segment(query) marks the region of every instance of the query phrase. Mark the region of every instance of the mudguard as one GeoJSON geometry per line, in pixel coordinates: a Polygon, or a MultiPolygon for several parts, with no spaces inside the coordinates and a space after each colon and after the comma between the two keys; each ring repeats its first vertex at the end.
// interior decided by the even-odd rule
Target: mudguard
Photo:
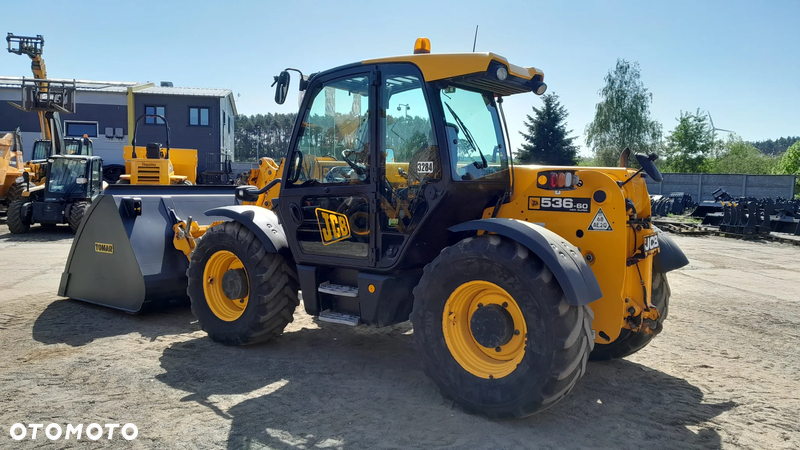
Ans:
{"type": "Polygon", "coordinates": [[[226,217],[235,220],[243,225],[255,234],[269,252],[278,253],[292,261],[292,258],[285,233],[276,214],[272,211],[266,208],[247,205],[238,205],[215,208],[207,211],[204,213],[209,216],[217,216],[226,217]]]}
{"type": "Polygon", "coordinates": [[[659,272],[664,273],[686,266],[689,262],[686,256],[669,235],[665,233],[656,227],[652,227],[657,231],[660,250],[654,257],[653,266],[654,272],[659,272]]]}
{"type": "Polygon", "coordinates": [[[555,233],[543,227],[527,222],[513,219],[499,218],[491,218],[470,221],[448,228],[453,232],[476,231],[484,231],[493,233],[513,239],[526,247],[535,254],[541,258],[557,279],[565,294],[568,303],[572,305],[584,305],[592,302],[602,297],[601,289],[594,274],[577,248],[555,233]]]}

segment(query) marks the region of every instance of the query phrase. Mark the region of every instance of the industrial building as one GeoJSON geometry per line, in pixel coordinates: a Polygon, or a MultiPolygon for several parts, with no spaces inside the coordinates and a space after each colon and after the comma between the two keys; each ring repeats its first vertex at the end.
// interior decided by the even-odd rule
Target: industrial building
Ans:
{"type": "MultiPolygon", "coordinates": [[[[237,113],[233,92],[227,89],[215,89],[176,87],[170,82],[148,83],[76,80],[76,113],[61,115],[64,135],[80,137],[86,135],[93,140],[94,154],[103,157],[105,167],[124,166],[123,146],[129,144],[132,137],[136,118],[143,114],[161,114],[168,120],[171,147],[198,149],[198,173],[205,171],[207,167],[224,160],[234,161],[234,130],[237,113]]],[[[37,114],[22,111],[10,104],[21,102],[23,77],[0,77],[0,134],[20,128],[23,138],[25,159],[30,159],[34,140],[42,136],[37,114]]],[[[141,121],[136,139],[139,146],[153,141],[166,145],[166,130],[160,119],[148,118],[141,121]]]]}

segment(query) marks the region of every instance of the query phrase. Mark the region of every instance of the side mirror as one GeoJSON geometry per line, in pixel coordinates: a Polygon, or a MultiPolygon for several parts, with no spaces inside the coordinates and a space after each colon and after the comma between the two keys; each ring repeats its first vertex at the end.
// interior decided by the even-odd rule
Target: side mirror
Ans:
{"type": "Polygon", "coordinates": [[[276,87],[275,96],[275,102],[278,104],[283,104],[285,101],[287,96],[290,83],[290,74],[286,71],[282,71],[278,76],[274,77],[276,87]]]}
{"type": "Polygon", "coordinates": [[[641,166],[644,171],[656,182],[661,182],[663,179],[663,177],[658,169],[654,163],[659,157],[654,153],[647,155],[637,153],[635,156],[637,161],[641,166]]]}

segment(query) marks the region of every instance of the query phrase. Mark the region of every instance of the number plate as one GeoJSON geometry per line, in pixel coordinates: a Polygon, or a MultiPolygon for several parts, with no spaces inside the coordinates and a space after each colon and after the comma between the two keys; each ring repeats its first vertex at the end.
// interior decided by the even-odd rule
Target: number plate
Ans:
{"type": "Polygon", "coordinates": [[[645,237],[644,242],[642,246],[644,253],[650,252],[659,248],[659,242],[657,234],[653,234],[645,237]]]}
{"type": "Polygon", "coordinates": [[[549,211],[570,212],[589,213],[591,209],[591,200],[587,198],[559,197],[529,197],[529,210],[549,211]]]}

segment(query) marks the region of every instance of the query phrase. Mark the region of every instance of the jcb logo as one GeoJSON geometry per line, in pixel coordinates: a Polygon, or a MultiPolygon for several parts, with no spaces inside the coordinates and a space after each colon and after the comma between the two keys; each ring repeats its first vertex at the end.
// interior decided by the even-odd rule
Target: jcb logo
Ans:
{"type": "Polygon", "coordinates": [[[540,202],[538,198],[534,197],[529,197],[529,209],[533,210],[534,209],[539,209],[540,207],[540,202]]]}
{"type": "Polygon", "coordinates": [[[351,232],[347,216],[328,210],[318,208],[315,210],[322,239],[323,245],[328,245],[351,237],[351,232]]]}

